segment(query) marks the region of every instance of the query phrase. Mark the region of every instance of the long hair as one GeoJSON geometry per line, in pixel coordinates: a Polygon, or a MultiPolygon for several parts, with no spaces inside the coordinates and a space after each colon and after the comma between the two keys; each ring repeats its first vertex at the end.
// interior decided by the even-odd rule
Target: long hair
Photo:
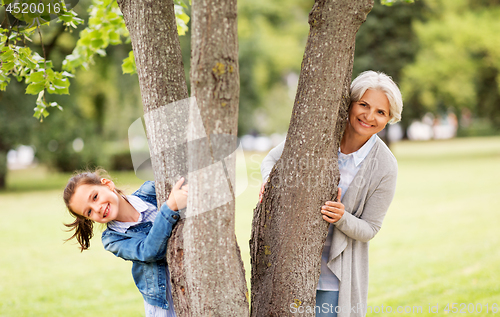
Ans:
{"type": "MultiPolygon", "coordinates": [[[[104,169],[99,168],[94,171],[84,171],[76,172],[75,175],[70,178],[63,192],[63,198],[69,213],[76,219],[71,223],[63,224],[69,228],[68,232],[74,231],[73,235],[64,241],[68,241],[75,238],[81,246],[81,251],[86,250],[90,247],[90,241],[93,236],[94,221],[76,213],[71,208],[69,204],[71,199],[80,185],[93,185],[106,186],[101,183],[102,178],[109,178],[109,176],[104,169]]],[[[122,191],[115,189],[118,194],[124,197],[122,191]]]]}

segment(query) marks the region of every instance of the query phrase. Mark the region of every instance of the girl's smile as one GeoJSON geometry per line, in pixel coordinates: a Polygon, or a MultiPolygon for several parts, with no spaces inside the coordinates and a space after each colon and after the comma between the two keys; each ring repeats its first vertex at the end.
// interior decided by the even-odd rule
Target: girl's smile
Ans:
{"type": "Polygon", "coordinates": [[[114,191],[115,188],[113,182],[103,179],[103,185],[93,185],[83,184],[77,187],[73,196],[70,201],[70,207],[74,212],[98,223],[107,223],[113,220],[128,222],[133,222],[138,220],[139,214],[128,202],[114,191]]]}
{"type": "Polygon", "coordinates": [[[109,213],[109,202],[108,205],[106,207],[105,212],[103,216],[104,219],[109,213]]]}

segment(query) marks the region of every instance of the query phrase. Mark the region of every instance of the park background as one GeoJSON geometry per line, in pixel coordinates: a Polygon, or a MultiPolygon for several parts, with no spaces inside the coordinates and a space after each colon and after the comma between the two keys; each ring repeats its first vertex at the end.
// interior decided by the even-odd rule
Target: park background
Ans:
{"type": "MultiPolygon", "coordinates": [[[[441,316],[447,304],[456,303],[456,309],[479,316],[494,315],[500,303],[500,242],[498,237],[500,172],[500,36],[500,0],[418,0],[413,4],[375,5],[358,33],[353,77],[367,69],[385,71],[400,85],[404,98],[403,120],[389,144],[399,163],[397,192],[381,231],[371,243],[369,304],[382,310],[367,315],[389,314],[387,307],[395,314],[398,307],[414,311],[402,313],[409,316],[436,316],[428,309],[437,305],[441,316]]],[[[8,161],[5,186],[0,192],[0,316],[144,316],[142,299],[135,287],[130,272],[131,264],[104,251],[99,239],[101,228],[97,228],[91,250],[80,253],[74,242],[62,243],[68,236],[62,223],[71,221],[62,201],[62,190],[73,170],[98,165],[108,169],[119,187],[130,193],[143,183],[133,174],[127,133],[129,125],[143,114],[137,76],[122,73],[122,60],[128,56],[131,44],[111,47],[86,70],[79,70],[71,83],[69,96],[50,96],[65,108],[63,112],[55,109],[42,122],[32,117],[36,97],[24,94],[26,84],[13,81],[0,96],[0,161],[8,161]]],[[[270,146],[281,140],[287,130],[308,30],[307,17],[313,1],[259,1],[239,0],[240,81],[241,82],[239,132],[245,151],[245,162],[239,165],[238,176],[249,179],[246,190],[236,198],[236,232],[248,278],[251,221],[260,186],[260,163],[270,146]]],[[[65,33],[57,24],[43,29],[44,44],[50,44],[49,57],[57,67],[76,44],[79,30],[65,33]]],[[[190,42],[188,32],[180,38],[188,79],[190,42]]],[[[75,10],[84,19],[90,1],[81,1],[75,10]]],[[[35,37],[30,47],[41,52],[39,42],[35,37]]]]}

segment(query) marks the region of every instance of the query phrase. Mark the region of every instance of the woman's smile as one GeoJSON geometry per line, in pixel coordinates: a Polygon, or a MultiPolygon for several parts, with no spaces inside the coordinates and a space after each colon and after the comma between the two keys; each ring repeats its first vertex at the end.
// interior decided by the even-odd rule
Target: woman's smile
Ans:
{"type": "Polygon", "coordinates": [[[358,121],[362,127],[368,128],[372,128],[374,126],[369,124],[368,124],[359,119],[358,120],[358,121]]]}
{"type": "Polygon", "coordinates": [[[366,141],[374,134],[380,132],[386,125],[390,119],[390,105],[385,93],[379,90],[369,89],[364,94],[358,102],[352,102],[350,111],[349,112],[349,121],[348,132],[361,137],[366,141]]]}

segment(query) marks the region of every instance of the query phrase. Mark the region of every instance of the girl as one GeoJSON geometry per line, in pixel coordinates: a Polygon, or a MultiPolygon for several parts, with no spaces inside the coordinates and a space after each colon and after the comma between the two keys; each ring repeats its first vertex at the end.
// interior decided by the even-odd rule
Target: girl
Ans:
{"type": "Polygon", "coordinates": [[[63,197],[70,214],[76,218],[73,223],[64,225],[75,231],[70,239],[76,238],[81,247],[81,251],[88,249],[93,235],[93,226],[94,222],[106,224],[107,228],[102,235],[102,240],[105,249],[125,260],[133,261],[132,272],[134,280],[144,299],[145,308],[147,317],[175,317],[172,298],[169,272],[166,260],[167,241],[171,234],[174,225],[180,217],[178,210],[186,207],[187,199],[188,185],[182,186],[184,178],[180,179],[173,188],[166,202],[158,210],[154,182],[147,181],[132,195],[126,196],[116,187],[112,181],[104,177],[105,170],[98,170],[94,172],[83,172],[72,177],[66,186],[63,197]]]}
{"type": "MultiPolygon", "coordinates": [[[[385,215],[394,195],[397,175],[397,162],[390,150],[377,135],[388,123],[394,123],[400,121],[403,104],[400,91],[390,77],[382,73],[371,71],[367,71],[359,75],[351,84],[351,100],[346,127],[338,151],[340,178],[337,201],[326,201],[320,211],[324,220],[330,223],[328,235],[324,246],[321,263],[321,272],[316,293],[316,305],[321,310],[316,317],[353,316],[365,316],[368,288],[368,241],[372,239],[380,229],[385,215]]],[[[264,182],[260,193],[261,201],[266,181],[274,165],[282,154],[285,142],[282,142],[264,158],[261,167],[264,182]]]]}

